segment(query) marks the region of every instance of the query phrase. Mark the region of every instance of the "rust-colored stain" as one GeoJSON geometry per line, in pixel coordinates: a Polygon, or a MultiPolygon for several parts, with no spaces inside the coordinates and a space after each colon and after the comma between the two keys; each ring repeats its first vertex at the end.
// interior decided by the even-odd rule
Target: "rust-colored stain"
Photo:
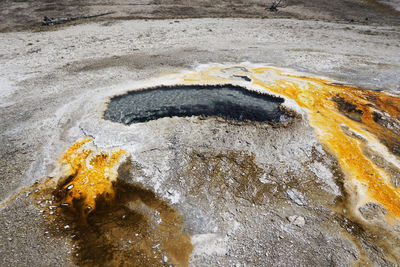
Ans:
{"type": "Polygon", "coordinates": [[[322,79],[291,74],[281,69],[270,67],[213,67],[194,73],[187,74],[181,81],[185,84],[200,84],[231,83],[238,80],[231,77],[246,77],[251,80],[250,87],[268,91],[291,99],[307,112],[309,122],[314,129],[318,138],[337,158],[347,178],[346,182],[355,187],[359,206],[369,201],[380,202],[389,212],[387,218],[400,217],[400,191],[394,183],[390,172],[376,165],[373,160],[363,153],[363,146],[367,146],[393,165],[399,168],[400,144],[400,98],[380,92],[370,91],[354,87],[335,84],[331,81],[322,79]]]}
{"type": "Polygon", "coordinates": [[[126,152],[120,149],[112,152],[97,151],[91,146],[84,146],[93,140],[90,138],[85,138],[70,147],[59,162],[66,167],[65,168],[63,175],[66,178],[61,180],[63,184],[61,189],[65,192],[62,197],[62,202],[71,208],[82,213],[83,219],[96,208],[96,200],[100,197],[108,201],[114,199],[114,192],[113,183],[116,182],[118,173],[117,171],[121,158],[126,152]]]}
{"type": "MultiPolygon", "coordinates": [[[[73,233],[75,246],[74,256],[78,265],[85,266],[93,265],[116,266],[133,264],[151,266],[172,264],[186,267],[193,248],[189,236],[185,231],[182,218],[165,202],[157,197],[155,193],[138,185],[126,184],[118,178],[131,172],[127,152],[121,149],[103,150],[93,145],[91,138],[85,138],[72,145],[60,159],[60,163],[63,167],[56,191],[49,193],[50,187],[44,184],[41,193],[54,200],[52,206],[57,208],[57,213],[48,216],[66,235],[73,233]]],[[[354,210],[367,202],[379,202],[389,211],[386,215],[387,221],[400,217],[400,192],[391,170],[379,166],[385,165],[400,169],[400,98],[380,92],[369,91],[349,86],[339,85],[324,79],[292,74],[276,68],[268,67],[213,67],[184,75],[181,82],[185,84],[213,84],[245,82],[251,87],[259,90],[265,90],[292,100],[307,113],[310,124],[314,129],[317,137],[338,160],[346,177],[348,188],[356,199],[354,210]],[[378,164],[373,161],[375,155],[389,164],[378,164]]],[[[247,178],[256,179],[255,168],[246,166],[252,163],[252,157],[246,155],[243,165],[237,166],[241,170],[252,169],[243,176],[243,187],[247,178]]],[[[241,195],[243,190],[238,186],[237,193],[241,195]]],[[[225,176],[221,173],[215,173],[216,177],[225,176]]],[[[238,155],[231,154],[227,158],[234,158],[238,155]]]]}
{"type": "Polygon", "coordinates": [[[53,191],[55,180],[50,179],[36,185],[38,189],[36,195],[40,208],[44,208],[43,203],[48,203],[47,208],[52,211],[45,214],[51,223],[54,235],[60,234],[72,237],[73,244],[72,249],[73,261],[79,266],[187,266],[193,247],[190,240],[190,236],[186,233],[183,220],[174,209],[169,206],[166,202],[158,198],[155,193],[136,184],[129,184],[119,179],[128,175],[133,167],[129,160],[125,151],[121,149],[107,150],[100,149],[93,145],[91,138],[85,138],[71,146],[61,158],[60,163],[63,168],[55,191],[53,191]]]}

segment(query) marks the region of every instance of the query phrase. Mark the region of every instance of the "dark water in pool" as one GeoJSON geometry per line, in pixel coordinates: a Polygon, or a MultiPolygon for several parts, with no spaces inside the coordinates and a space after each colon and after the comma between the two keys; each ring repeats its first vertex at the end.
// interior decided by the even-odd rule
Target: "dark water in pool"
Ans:
{"type": "Polygon", "coordinates": [[[132,91],[126,94],[112,98],[104,115],[104,119],[129,125],[133,123],[152,121],[159,118],[176,116],[180,117],[193,116],[217,116],[227,120],[236,121],[279,122],[283,120],[287,120],[289,116],[279,106],[284,100],[280,98],[249,91],[241,87],[229,85],[211,86],[205,86],[193,85],[187,86],[181,85],[169,87],[164,86],[138,91],[132,91]]]}

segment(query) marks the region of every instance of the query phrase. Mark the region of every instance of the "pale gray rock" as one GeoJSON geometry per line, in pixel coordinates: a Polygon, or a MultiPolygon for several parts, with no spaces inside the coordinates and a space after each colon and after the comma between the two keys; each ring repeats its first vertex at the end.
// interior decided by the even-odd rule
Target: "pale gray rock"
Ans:
{"type": "Polygon", "coordinates": [[[288,189],[286,192],[286,193],[290,200],[297,204],[297,205],[302,206],[306,205],[306,200],[303,194],[296,189],[288,189]]]}

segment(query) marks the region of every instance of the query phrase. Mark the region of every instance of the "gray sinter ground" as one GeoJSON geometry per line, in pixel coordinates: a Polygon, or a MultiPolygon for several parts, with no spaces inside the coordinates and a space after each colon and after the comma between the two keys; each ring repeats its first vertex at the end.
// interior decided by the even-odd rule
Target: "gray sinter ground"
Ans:
{"type": "Polygon", "coordinates": [[[335,197],[341,192],[333,180],[335,170],[335,162],[330,160],[314,138],[312,129],[297,122],[290,126],[272,127],[268,125],[252,124],[239,126],[213,119],[202,120],[194,119],[163,119],[150,123],[150,127],[156,127],[164,134],[158,134],[156,139],[161,138],[164,145],[149,149],[133,156],[132,161],[136,167],[132,173],[134,180],[152,188],[165,188],[159,191],[165,198],[170,199],[183,214],[195,246],[191,263],[198,266],[212,265],[218,262],[225,267],[237,264],[262,265],[345,265],[359,256],[355,247],[341,236],[342,228],[335,221],[341,218],[326,207],[334,203],[335,197]],[[300,223],[288,220],[292,216],[299,217],[300,223]],[[290,192],[295,192],[296,197],[291,196],[290,192]]]}
{"type": "MultiPolygon", "coordinates": [[[[320,147],[304,118],[290,125],[277,127],[267,124],[236,125],[215,119],[181,118],[165,118],[147,123],[128,126],[103,120],[102,116],[109,98],[130,91],[129,83],[193,67],[196,63],[219,62],[261,62],[327,76],[370,89],[379,89],[397,95],[399,81],[400,31],[396,26],[357,25],[290,19],[187,19],[189,20],[121,21],[79,25],[48,32],[23,32],[1,33],[0,74],[0,152],[1,162],[0,199],[4,201],[22,188],[51,173],[61,153],[81,137],[88,135],[95,137],[95,144],[101,147],[120,147],[133,152],[131,161],[136,170],[123,179],[141,183],[152,189],[182,214],[196,245],[190,262],[202,265],[229,265],[246,262],[263,265],[310,265],[346,264],[360,257],[357,247],[362,247],[372,262],[382,266],[389,265],[380,246],[372,245],[367,235],[348,219],[328,209],[340,192],[336,183],[340,176],[335,163],[320,147]]],[[[48,236],[46,219],[24,194],[0,210],[0,264],[13,266],[69,264],[71,237],[48,236]]],[[[371,210],[363,211],[367,218],[375,218],[377,214],[370,214],[371,210]]]]}

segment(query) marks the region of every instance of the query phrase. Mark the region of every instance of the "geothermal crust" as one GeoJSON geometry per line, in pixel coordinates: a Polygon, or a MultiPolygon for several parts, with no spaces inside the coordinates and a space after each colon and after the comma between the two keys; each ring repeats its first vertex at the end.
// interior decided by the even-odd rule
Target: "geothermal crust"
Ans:
{"type": "MultiPolygon", "coordinates": [[[[158,264],[205,265],[348,265],[354,263],[394,266],[400,258],[395,244],[399,242],[395,219],[387,221],[388,209],[373,200],[360,204],[349,192],[361,192],[345,187],[346,176],[339,162],[309,124],[309,112],[284,95],[282,109],[291,112],[288,120],[272,123],[236,122],[215,117],[166,117],[144,123],[124,124],[105,120],[103,116],[112,98],[134,90],[181,84],[183,75],[197,73],[214,66],[244,67],[252,64],[243,61],[263,62],[280,67],[290,67],[308,73],[317,73],[369,89],[381,89],[393,95],[398,95],[399,31],[388,26],[347,26],[333,23],[289,20],[239,20],[201,19],[167,23],[163,21],[135,21],[117,22],[113,25],[86,24],[50,32],[2,33],[1,44],[6,48],[0,59],[2,64],[1,141],[1,171],[0,264],[8,265],[96,264],[91,252],[96,243],[86,242],[93,247],[85,247],[85,240],[93,240],[91,227],[84,236],[81,226],[72,219],[58,220],[65,215],[59,207],[52,209],[52,192],[57,189],[57,181],[64,174],[59,161],[70,146],[84,138],[92,138],[90,145],[94,151],[124,150],[128,155],[118,170],[118,181],[127,184],[124,196],[113,215],[116,232],[101,226],[104,216],[92,217],[103,241],[117,250],[105,249],[112,257],[103,262],[110,265],[127,261],[126,255],[111,251],[130,251],[133,242],[148,241],[147,256],[155,252],[158,264]],[[129,214],[143,223],[133,229],[142,235],[147,228],[146,239],[139,239],[116,221],[129,214]],[[173,248],[167,248],[165,240],[159,238],[166,233],[177,236],[173,248]],[[175,227],[170,231],[163,225],[163,219],[175,227]],[[198,62],[217,62],[223,65],[205,64],[198,66],[198,62]],[[125,196],[130,192],[138,197],[132,199],[125,196]],[[227,32],[223,38],[218,33],[227,32]],[[178,257],[179,251],[186,256],[178,257]]],[[[249,80],[232,76],[241,69],[223,74],[220,83],[232,82],[237,86],[261,92],[262,88],[249,86],[249,80]]],[[[397,167],[383,159],[382,168],[394,175],[399,172],[397,167]]],[[[277,96],[276,92],[262,91],[267,94],[277,96]]],[[[357,134],[348,129],[348,135],[357,134]]]]}

